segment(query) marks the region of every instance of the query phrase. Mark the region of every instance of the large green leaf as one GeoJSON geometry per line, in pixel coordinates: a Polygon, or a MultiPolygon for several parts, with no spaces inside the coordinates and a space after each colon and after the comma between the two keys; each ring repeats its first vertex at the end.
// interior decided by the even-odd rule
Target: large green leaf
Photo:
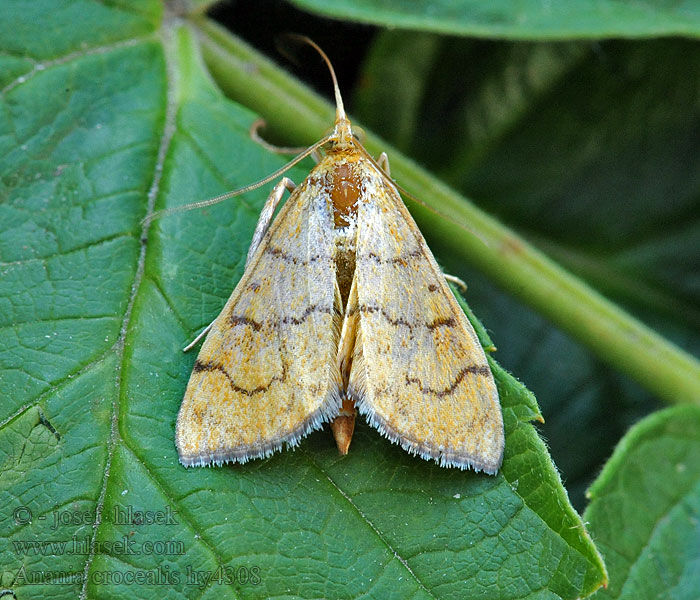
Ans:
{"type": "Polygon", "coordinates": [[[581,2],[574,0],[562,0],[557,2],[493,0],[489,2],[473,0],[291,0],[299,6],[331,17],[406,29],[426,30],[450,34],[517,39],[542,39],[628,37],[671,34],[697,36],[700,32],[700,6],[692,0],[671,3],[660,0],[645,0],[637,2],[628,2],[621,0],[597,0],[593,2],[581,2]]]}
{"type": "MultiPolygon", "coordinates": [[[[443,469],[408,455],[361,424],[348,457],[339,458],[327,431],[313,434],[296,450],[242,466],[186,470],[179,465],[173,442],[174,421],[194,357],[180,352],[185,342],[217,314],[241,273],[250,236],[265,194],[263,190],[209,209],[172,216],[143,229],[139,221],[156,208],[175,206],[250,183],[283,163],[251,141],[248,131],[258,105],[246,108],[223,97],[200,62],[196,25],[160,12],[156,2],[4,2],[0,18],[6,27],[0,61],[5,78],[0,117],[0,269],[0,366],[0,477],[1,584],[20,597],[310,597],[574,598],[589,594],[606,579],[601,560],[569,501],[542,442],[529,422],[539,416],[533,396],[493,362],[504,411],[508,444],[503,469],[494,477],[443,469]],[[41,18],[51,9],[51,28],[41,18]]],[[[300,181],[308,165],[295,168],[290,175],[300,181]]],[[[252,72],[248,62],[239,77],[252,72]]]]}
{"type": "Polygon", "coordinates": [[[594,594],[596,599],[642,599],[667,598],[691,600],[697,598],[700,585],[700,408],[692,406],[683,406],[655,413],[636,425],[621,441],[614,454],[590,490],[591,503],[584,514],[610,568],[611,582],[609,588],[594,594]]]}

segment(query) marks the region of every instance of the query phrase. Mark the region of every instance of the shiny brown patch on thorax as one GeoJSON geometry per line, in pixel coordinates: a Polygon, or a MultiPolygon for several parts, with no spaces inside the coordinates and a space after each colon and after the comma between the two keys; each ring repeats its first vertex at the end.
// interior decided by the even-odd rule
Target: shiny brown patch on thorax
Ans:
{"type": "Polygon", "coordinates": [[[333,203],[334,219],[334,223],[336,228],[348,226],[353,219],[357,209],[357,204],[361,191],[361,181],[354,167],[354,163],[348,162],[343,162],[335,167],[331,175],[331,198],[333,203]]]}

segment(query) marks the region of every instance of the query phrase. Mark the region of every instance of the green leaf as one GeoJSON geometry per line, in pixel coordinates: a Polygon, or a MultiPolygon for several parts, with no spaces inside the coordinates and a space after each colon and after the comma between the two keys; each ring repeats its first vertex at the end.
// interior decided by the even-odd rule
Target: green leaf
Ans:
{"type": "MultiPolygon", "coordinates": [[[[3,50],[14,72],[4,85],[0,115],[0,331],[0,464],[1,585],[22,597],[191,597],[234,598],[305,597],[576,598],[589,594],[605,581],[604,567],[530,421],[540,417],[534,397],[492,361],[504,410],[508,445],[503,470],[495,477],[441,468],[410,456],[361,423],[349,456],[340,459],[327,430],[308,436],[299,449],[241,466],[187,470],[179,465],[173,442],[173,426],[194,357],[180,348],[218,313],[241,274],[250,237],[266,192],[262,190],[214,207],[164,218],[144,229],[139,221],[155,209],[176,206],[253,182],[284,163],[249,139],[255,110],[227,100],[214,85],[200,59],[195,30],[203,24],[162,16],[156,3],[52,2],[4,2],[0,21],[11,26],[3,50]],[[57,8],[50,33],[41,34],[38,15],[57,8]]],[[[289,172],[299,182],[308,163],[289,172]]],[[[274,75],[255,73],[272,85],[274,75]]]]}
{"type": "Polygon", "coordinates": [[[612,457],[589,491],[591,502],[585,513],[585,517],[610,569],[610,587],[595,594],[594,598],[638,599],[657,598],[696,599],[700,583],[699,554],[700,538],[700,408],[692,406],[671,408],[654,414],[634,426],[621,441],[612,457]]]}
{"type": "Polygon", "coordinates": [[[691,0],[673,3],[656,0],[645,0],[633,3],[616,0],[543,2],[536,0],[527,0],[515,3],[505,0],[493,0],[489,2],[474,0],[292,0],[298,7],[332,17],[385,26],[468,36],[519,39],[553,39],[576,38],[633,37],[661,35],[678,35],[697,36],[700,32],[700,6],[691,0]]]}

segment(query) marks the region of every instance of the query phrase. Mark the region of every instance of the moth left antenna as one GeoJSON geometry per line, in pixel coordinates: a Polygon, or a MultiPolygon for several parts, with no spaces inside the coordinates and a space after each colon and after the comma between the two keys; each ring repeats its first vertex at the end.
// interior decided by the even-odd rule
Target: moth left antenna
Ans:
{"type": "Polygon", "coordinates": [[[276,179],[282,174],[325,144],[333,137],[329,134],[299,154],[286,164],[271,174],[260,180],[250,185],[228,192],[207,200],[187,204],[157,211],[146,217],[141,221],[142,226],[146,226],[152,221],[166,216],[191,210],[210,206],[239,195],[255,190],[269,182],[276,179]]]}

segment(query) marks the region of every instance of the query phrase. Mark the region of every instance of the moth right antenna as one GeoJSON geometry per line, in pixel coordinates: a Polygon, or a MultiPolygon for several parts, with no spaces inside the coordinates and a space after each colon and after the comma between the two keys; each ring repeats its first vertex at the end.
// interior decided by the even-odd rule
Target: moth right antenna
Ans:
{"type": "Polygon", "coordinates": [[[347,118],[335,71],[331,62],[326,54],[316,42],[306,36],[298,34],[289,34],[285,36],[310,46],[316,50],[327,65],[332,79],[334,90],[336,106],[336,121],[345,121],[347,118]]]}

